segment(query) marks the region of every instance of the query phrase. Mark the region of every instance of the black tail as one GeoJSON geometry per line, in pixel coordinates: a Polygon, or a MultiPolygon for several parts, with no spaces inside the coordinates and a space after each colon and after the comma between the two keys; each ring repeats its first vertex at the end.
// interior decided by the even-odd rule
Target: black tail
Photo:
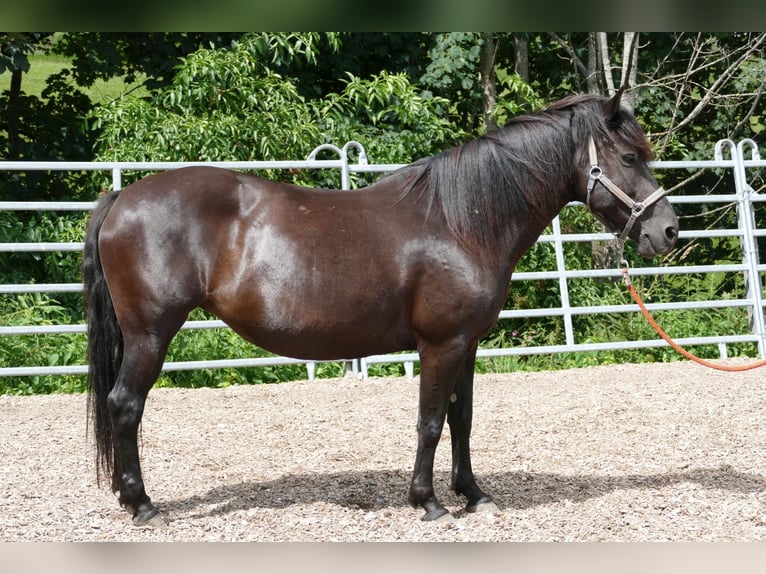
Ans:
{"type": "Polygon", "coordinates": [[[98,203],[91,216],[86,233],[82,268],[88,340],[88,423],[94,434],[96,445],[96,460],[97,478],[100,485],[102,473],[111,478],[114,468],[113,431],[107,403],[107,398],[114,385],[123,358],[123,338],[116,317],[101,264],[98,246],[99,233],[104,220],[118,196],[118,192],[113,192],[104,196],[98,203]]]}

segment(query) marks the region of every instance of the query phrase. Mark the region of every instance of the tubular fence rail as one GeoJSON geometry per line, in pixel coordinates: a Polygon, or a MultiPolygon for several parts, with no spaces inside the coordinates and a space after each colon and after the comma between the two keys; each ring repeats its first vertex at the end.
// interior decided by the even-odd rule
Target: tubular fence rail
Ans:
{"type": "MultiPolygon", "coordinates": [[[[716,142],[713,161],[655,161],[651,165],[654,170],[722,170],[733,185],[733,193],[668,196],[672,204],[736,204],[737,227],[708,229],[681,229],[680,238],[736,237],[742,249],[742,263],[718,265],[674,265],[643,267],[631,262],[631,277],[688,274],[736,273],[742,275],[745,291],[740,299],[710,297],[705,300],[647,303],[649,311],[739,307],[747,310],[750,321],[747,331],[734,334],[676,338],[678,343],[685,346],[717,344],[721,358],[727,357],[727,345],[745,343],[756,344],[761,358],[766,358],[766,333],[764,317],[763,275],[766,267],[760,260],[757,239],[766,236],[766,229],[756,228],[756,209],[766,198],[756,192],[749,183],[750,170],[766,167],[755,142],[747,138],[736,144],[731,139],[716,142]]],[[[635,313],[640,311],[636,304],[573,306],[570,302],[570,281],[586,278],[620,278],[620,269],[574,269],[566,267],[564,247],[566,243],[604,241],[613,238],[609,233],[564,233],[558,216],[537,242],[553,244],[555,268],[513,273],[512,282],[537,281],[557,281],[560,298],[557,305],[542,308],[502,310],[498,319],[559,317],[564,324],[564,344],[511,346],[500,348],[479,348],[477,356],[481,358],[505,356],[662,347],[668,345],[661,339],[591,342],[579,340],[572,318],[581,315],[607,313],[635,313]]],[[[386,173],[402,166],[391,164],[369,164],[363,146],[353,140],[341,148],[331,145],[318,146],[305,161],[280,161],[214,162],[204,164],[243,170],[286,169],[335,169],[340,171],[342,189],[351,190],[350,173],[386,173]],[[317,153],[328,150],[336,153],[338,160],[317,160],[317,153]],[[351,164],[349,152],[353,149],[357,159],[351,164]]],[[[159,171],[202,163],[198,162],[0,162],[0,171],[111,171],[112,189],[122,189],[122,174],[130,170],[159,171]]],[[[180,370],[246,367],[291,364],[306,364],[308,379],[314,379],[316,362],[276,356],[230,359],[166,362],[163,370],[180,370]]],[[[11,211],[89,211],[96,202],[0,201],[0,213],[11,211]]],[[[378,363],[403,363],[408,376],[412,377],[418,357],[415,352],[372,356],[343,361],[349,370],[367,376],[369,366],[378,363]]],[[[31,325],[7,326],[0,316],[0,336],[86,333],[85,324],[31,325]]],[[[0,295],[32,293],[62,293],[83,291],[78,277],[69,283],[0,284],[0,295]]],[[[83,250],[83,242],[0,242],[0,252],[58,252],[83,250]]],[[[86,374],[87,365],[0,367],[0,376],[21,376],[86,374]]],[[[228,328],[220,320],[187,321],[183,329],[228,328]]]]}

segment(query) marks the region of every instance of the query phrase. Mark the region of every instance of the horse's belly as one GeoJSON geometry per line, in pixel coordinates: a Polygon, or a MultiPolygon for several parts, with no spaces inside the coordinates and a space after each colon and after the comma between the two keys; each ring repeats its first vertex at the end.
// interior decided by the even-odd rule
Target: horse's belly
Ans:
{"type": "Polygon", "coordinates": [[[290,324],[278,325],[267,323],[236,321],[229,322],[232,328],[244,338],[254,344],[274,353],[295,358],[321,360],[348,359],[402,350],[411,349],[414,345],[406,333],[406,329],[386,328],[371,325],[363,321],[353,323],[346,320],[332,321],[323,321],[320,325],[303,319],[290,324]]]}
{"type": "Polygon", "coordinates": [[[413,337],[408,326],[409,321],[400,302],[386,298],[346,297],[337,294],[319,298],[283,287],[278,295],[250,297],[248,305],[229,307],[225,305],[210,309],[245,339],[264,349],[286,356],[305,359],[327,360],[359,357],[414,348],[413,337]]]}

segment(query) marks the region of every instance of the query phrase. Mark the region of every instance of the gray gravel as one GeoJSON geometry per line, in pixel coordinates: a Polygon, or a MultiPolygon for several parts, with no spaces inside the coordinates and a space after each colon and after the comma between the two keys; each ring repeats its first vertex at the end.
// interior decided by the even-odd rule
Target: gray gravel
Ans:
{"type": "Polygon", "coordinates": [[[445,430],[435,467],[436,492],[457,518],[441,525],[420,522],[421,511],[407,506],[407,488],[414,459],[417,382],[396,378],[361,380],[350,378],[221,389],[154,389],[149,396],[142,432],[144,474],[152,500],[161,507],[167,524],[160,528],[135,528],[106,486],[96,487],[92,446],[85,434],[85,395],[62,395],[23,397],[0,396],[0,541],[753,541],[766,539],[766,428],[763,418],[766,396],[762,370],[728,374],[684,362],[665,364],[608,366],[564,371],[477,376],[473,440],[474,469],[482,486],[496,498],[498,512],[465,515],[461,500],[449,491],[449,431],[445,430]]]}

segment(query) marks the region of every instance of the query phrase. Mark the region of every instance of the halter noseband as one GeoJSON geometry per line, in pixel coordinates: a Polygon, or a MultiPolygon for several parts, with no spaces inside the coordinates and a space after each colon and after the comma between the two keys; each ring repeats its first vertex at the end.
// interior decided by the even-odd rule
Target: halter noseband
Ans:
{"type": "Polygon", "coordinates": [[[660,187],[642,201],[637,202],[632,199],[604,174],[602,169],[598,164],[598,159],[596,146],[592,136],[590,137],[588,147],[590,165],[589,172],[589,178],[587,186],[586,205],[591,212],[595,214],[590,205],[591,193],[595,186],[596,182],[600,182],[603,186],[631,210],[631,214],[621,233],[614,232],[619,242],[624,243],[634,224],[648,207],[666,195],[666,191],[660,187]]]}

